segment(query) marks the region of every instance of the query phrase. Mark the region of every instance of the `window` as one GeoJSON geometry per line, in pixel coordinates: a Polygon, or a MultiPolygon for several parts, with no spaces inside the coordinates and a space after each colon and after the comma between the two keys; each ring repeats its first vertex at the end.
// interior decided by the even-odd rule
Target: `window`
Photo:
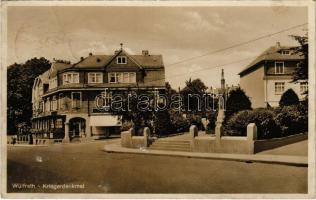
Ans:
{"type": "Polygon", "coordinates": [[[136,73],[135,72],[131,72],[130,74],[129,72],[129,83],[136,83],[136,73]]]}
{"type": "Polygon", "coordinates": [[[56,96],[53,96],[51,110],[55,111],[56,109],[57,111],[57,101],[56,96]]]}
{"type": "Polygon", "coordinates": [[[59,110],[61,110],[65,108],[65,101],[63,93],[60,93],[59,96],[58,100],[58,104],[59,110]]]}
{"type": "Polygon", "coordinates": [[[43,85],[44,84],[40,83],[39,88],[39,95],[43,95],[44,91],[43,89],[43,85]]]}
{"type": "Polygon", "coordinates": [[[284,62],[275,62],[275,74],[284,74],[284,62]]]}
{"type": "Polygon", "coordinates": [[[275,82],[275,94],[280,95],[278,94],[283,94],[285,87],[285,83],[283,82],[275,82]]]}
{"type": "Polygon", "coordinates": [[[72,108],[80,108],[81,106],[81,92],[73,92],[71,93],[72,101],[72,108]]]}
{"type": "Polygon", "coordinates": [[[124,72],[123,75],[123,82],[129,82],[129,73],[124,72]]]}
{"type": "Polygon", "coordinates": [[[38,112],[41,113],[43,112],[43,103],[45,102],[38,102],[38,112]]]}
{"type": "Polygon", "coordinates": [[[115,73],[109,73],[109,82],[112,83],[116,83],[116,78],[115,73]]]}
{"type": "Polygon", "coordinates": [[[48,112],[50,111],[50,100],[48,97],[45,104],[45,111],[48,112]]]}
{"type": "Polygon", "coordinates": [[[290,51],[288,50],[283,50],[282,49],[281,54],[285,55],[289,55],[290,53],[290,51]]]}
{"type": "Polygon", "coordinates": [[[113,72],[109,73],[109,82],[112,83],[136,83],[136,73],[134,72],[122,72],[124,73],[118,72],[113,72]]]}
{"type": "Polygon", "coordinates": [[[49,80],[49,89],[53,89],[57,87],[57,77],[50,79],[49,80]]]}
{"type": "Polygon", "coordinates": [[[103,81],[102,73],[98,72],[100,73],[88,73],[88,83],[102,83],[103,81]]]}
{"type": "Polygon", "coordinates": [[[97,96],[96,99],[96,106],[97,108],[101,108],[105,109],[110,107],[112,99],[112,92],[101,92],[101,96],[97,96]]]}
{"type": "Polygon", "coordinates": [[[126,56],[118,56],[117,59],[117,64],[127,64],[127,60],[126,56]]]}
{"type": "Polygon", "coordinates": [[[44,107],[45,105],[43,100],[41,103],[40,101],[39,107],[39,111],[40,113],[44,112],[44,107]]]}
{"type": "Polygon", "coordinates": [[[64,73],[63,76],[63,85],[74,83],[79,83],[79,73],[64,73]]]}
{"type": "Polygon", "coordinates": [[[53,129],[55,125],[54,122],[54,120],[52,118],[50,121],[50,128],[53,129]]]}
{"type": "Polygon", "coordinates": [[[300,93],[304,93],[308,91],[308,82],[301,82],[300,85],[300,93]]]}
{"type": "Polygon", "coordinates": [[[56,122],[56,128],[63,128],[63,123],[62,119],[57,119],[56,122]]]}

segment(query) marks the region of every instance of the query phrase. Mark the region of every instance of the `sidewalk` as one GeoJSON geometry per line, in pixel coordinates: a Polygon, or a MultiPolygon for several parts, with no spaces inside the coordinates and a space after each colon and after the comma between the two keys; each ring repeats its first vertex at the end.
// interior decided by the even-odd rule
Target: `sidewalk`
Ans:
{"type": "Polygon", "coordinates": [[[272,149],[266,150],[258,153],[258,154],[275,155],[280,155],[299,156],[307,156],[308,154],[308,140],[304,140],[302,141],[286,145],[272,149]]]}
{"type": "Polygon", "coordinates": [[[228,160],[244,162],[252,162],[273,163],[290,165],[301,166],[308,166],[308,156],[299,156],[277,155],[255,154],[235,154],[213,153],[187,152],[177,151],[153,150],[141,148],[142,149],[136,149],[121,147],[120,144],[111,144],[105,146],[103,150],[109,153],[121,153],[140,154],[149,155],[172,156],[179,157],[196,158],[211,159],[224,160],[228,160]]]}

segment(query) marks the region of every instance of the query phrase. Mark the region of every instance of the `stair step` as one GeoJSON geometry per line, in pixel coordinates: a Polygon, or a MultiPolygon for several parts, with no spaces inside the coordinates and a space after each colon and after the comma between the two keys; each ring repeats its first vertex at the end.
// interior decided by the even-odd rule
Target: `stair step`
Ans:
{"type": "Polygon", "coordinates": [[[190,148],[184,148],[180,147],[182,148],[178,147],[164,147],[166,148],[160,147],[149,147],[149,149],[154,150],[163,150],[178,151],[190,151],[190,148]]]}
{"type": "Polygon", "coordinates": [[[183,147],[187,148],[190,147],[190,144],[184,144],[186,145],[182,144],[157,144],[155,143],[150,146],[155,147],[183,147]]]}
{"type": "Polygon", "coordinates": [[[190,144],[190,141],[164,141],[156,140],[158,141],[154,141],[153,143],[162,144],[190,144]]]}
{"type": "Polygon", "coordinates": [[[154,141],[153,142],[150,146],[149,149],[156,150],[161,150],[178,151],[190,151],[190,141],[188,140],[181,140],[163,139],[158,139],[154,141]]]}

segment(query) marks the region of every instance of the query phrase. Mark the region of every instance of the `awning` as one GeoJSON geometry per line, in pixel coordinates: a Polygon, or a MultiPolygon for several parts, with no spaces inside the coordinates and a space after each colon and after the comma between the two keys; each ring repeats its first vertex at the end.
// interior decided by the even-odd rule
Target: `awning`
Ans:
{"type": "Polygon", "coordinates": [[[104,115],[100,116],[90,116],[90,124],[88,125],[93,126],[102,126],[106,127],[111,126],[121,126],[121,124],[119,120],[118,121],[118,116],[112,115],[104,115]]]}

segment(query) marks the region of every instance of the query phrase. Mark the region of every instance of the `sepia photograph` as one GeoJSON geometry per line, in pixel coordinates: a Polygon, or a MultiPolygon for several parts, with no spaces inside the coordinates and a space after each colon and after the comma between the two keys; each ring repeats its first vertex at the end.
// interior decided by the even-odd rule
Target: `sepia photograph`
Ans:
{"type": "Polygon", "coordinates": [[[157,198],[285,198],[315,198],[315,1],[262,1],[258,2],[240,1],[171,2],[67,1],[3,1],[1,9],[2,26],[1,33],[2,48],[1,59],[1,106],[2,198],[157,198]]]}

